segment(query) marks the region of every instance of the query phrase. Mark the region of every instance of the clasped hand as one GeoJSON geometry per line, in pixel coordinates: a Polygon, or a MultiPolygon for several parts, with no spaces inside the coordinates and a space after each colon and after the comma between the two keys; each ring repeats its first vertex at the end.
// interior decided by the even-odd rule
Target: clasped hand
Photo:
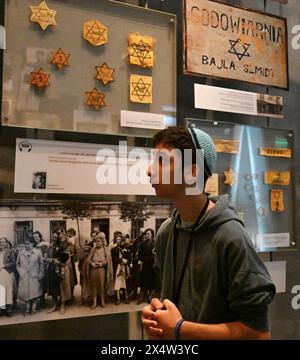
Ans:
{"type": "Polygon", "coordinates": [[[150,304],[145,307],[142,311],[142,323],[145,330],[150,340],[159,340],[166,339],[170,340],[175,339],[175,328],[177,323],[182,317],[178,309],[174,303],[167,299],[162,302],[159,299],[155,298],[152,299],[150,304]]]}

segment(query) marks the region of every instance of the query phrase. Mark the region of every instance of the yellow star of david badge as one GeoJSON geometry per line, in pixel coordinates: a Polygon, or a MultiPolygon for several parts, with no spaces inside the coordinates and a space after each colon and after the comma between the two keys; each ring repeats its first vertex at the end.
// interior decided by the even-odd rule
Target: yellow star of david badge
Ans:
{"type": "Polygon", "coordinates": [[[40,89],[47,87],[49,84],[50,86],[49,79],[49,78],[51,75],[44,72],[42,68],[41,68],[36,72],[31,72],[32,79],[31,80],[30,84],[40,89]]]}
{"type": "Polygon", "coordinates": [[[155,39],[149,36],[142,36],[138,34],[130,34],[128,38],[128,44],[129,64],[135,65],[147,68],[152,68],[154,65],[154,45],[155,39]]]}
{"type": "Polygon", "coordinates": [[[150,104],[152,103],[152,77],[136,75],[131,75],[130,78],[130,101],[137,103],[141,103],[150,104]]]}
{"type": "Polygon", "coordinates": [[[87,101],[87,105],[93,107],[97,110],[99,110],[99,108],[106,106],[106,104],[104,100],[105,96],[106,95],[100,92],[99,92],[97,88],[95,88],[91,91],[84,92],[86,93],[87,101]]]}
{"type": "Polygon", "coordinates": [[[90,20],[92,21],[88,21],[83,24],[83,37],[91,44],[95,46],[98,46],[107,43],[108,39],[108,32],[107,27],[106,27],[97,20],[90,20]]]}
{"type": "Polygon", "coordinates": [[[98,80],[102,81],[103,84],[106,85],[110,82],[114,82],[115,81],[114,77],[114,73],[115,69],[111,68],[105,63],[104,63],[100,66],[96,66],[97,73],[96,78],[98,80]]]}
{"type": "Polygon", "coordinates": [[[30,6],[32,13],[30,20],[34,22],[40,23],[39,24],[43,30],[46,30],[49,25],[57,25],[56,21],[55,20],[56,11],[51,9],[47,6],[46,1],[43,1],[40,5],[36,6],[30,6]]]}
{"type": "Polygon", "coordinates": [[[62,66],[69,66],[69,62],[68,60],[70,56],[70,54],[66,54],[61,48],[59,48],[56,53],[52,53],[52,59],[51,63],[56,65],[57,69],[60,70],[64,67],[62,66]]]}
{"type": "Polygon", "coordinates": [[[224,184],[232,186],[234,183],[235,185],[236,179],[236,174],[232,168],[231,167],[228,171],[224,171],[224,177],[225,175],[224,184]]]}

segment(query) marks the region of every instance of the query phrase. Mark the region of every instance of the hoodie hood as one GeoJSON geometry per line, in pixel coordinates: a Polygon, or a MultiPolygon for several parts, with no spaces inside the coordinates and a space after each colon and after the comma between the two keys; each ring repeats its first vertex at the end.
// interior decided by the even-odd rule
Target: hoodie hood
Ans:
{"type": "MultiPolygon", "coordinates": [[[[193,232],[194,233],[202,232],[203,230],[208,228],[217,227],[229,221],[233,220],[237,221],[244,226],[243,222],[242,222],[233,206],[230,203],[228,195],[223,195],[221,196],[209,196],[210,200],[215,203],[215,206],[200,219],[193,232]]],[[[176,228],[184,231],[191,232],[195,224],[188,227],[183,228],[180,220],[180,216],[176,208],[172,214],[172,219],[176,224],[176,228]]]]}

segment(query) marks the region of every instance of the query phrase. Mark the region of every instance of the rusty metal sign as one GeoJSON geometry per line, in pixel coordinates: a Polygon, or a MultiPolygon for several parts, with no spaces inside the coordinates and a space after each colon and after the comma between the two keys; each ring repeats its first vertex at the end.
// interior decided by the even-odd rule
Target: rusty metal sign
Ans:
{"type": "Polygon", "coordinates": [[[260,12],[231,6],[214,1],[206,0],[184,0],[184,26],[184,70],[185,74],[210,76],[234,80],[287,89],[288,85],[287,25],[286,19],[281,17],[260,12]]]}

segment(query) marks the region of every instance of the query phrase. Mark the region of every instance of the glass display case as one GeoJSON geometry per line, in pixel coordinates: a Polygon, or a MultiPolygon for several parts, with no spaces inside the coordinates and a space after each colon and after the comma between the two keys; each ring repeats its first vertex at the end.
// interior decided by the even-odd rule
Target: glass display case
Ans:
{"type": "Polygon", "coordinates": [[[295,232],[295,205],[293,199],[295,198],[293,154],[293,132],[288,130],[265,128],[213,121],[193,119],[185,119],[187,126],[200,128],[212,137],[217,151],[217,163],[213,177],[207,187],[220,195],[228,194],[240,217],[244,223],[249,233],[253,243],[258,251],[275,251],[287,249],[296,249],[295,232]]]}
{"type": "Polygon", "coordinates": [[[6,49],[4,53],[2,125],[55,130],[151,137],[158,126],[173,125],[176,121],[176,16],[169,14],[108,0],[99,1],[93,0],[84,2],[77,0],[47,1],[46,5],[49,10],[41,7],[43,2],[34,0],[6,0],[5,5],[6,49]],[[125,118],[126,126],[121,126],[121,112],[125,118]]]}

